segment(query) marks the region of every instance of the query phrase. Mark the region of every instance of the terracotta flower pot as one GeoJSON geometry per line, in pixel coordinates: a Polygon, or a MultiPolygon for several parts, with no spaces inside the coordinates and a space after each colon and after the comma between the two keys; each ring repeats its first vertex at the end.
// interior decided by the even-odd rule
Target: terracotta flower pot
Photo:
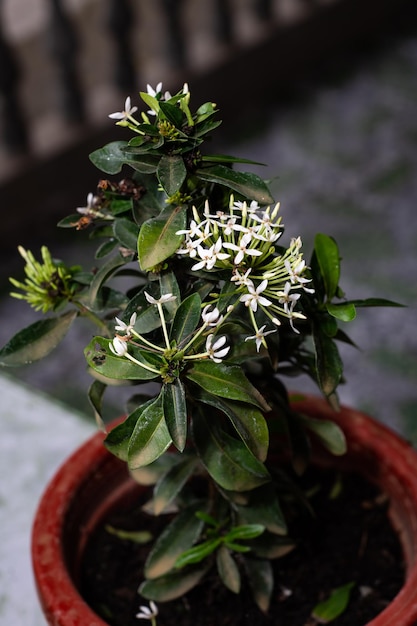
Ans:
{"type": "MultiPolygon", "coordinates": [[[[128,497],[138,486],[129,478],[125,465],[107,452],[102,443],[103,435],[98,433],[77,450],[64,464],[54,477],[44,493],[34,521],[32,546],[34,573],[40,599],[47,621],[52,626],[106,626],[105,622],[93,612],[79,594],[76,585],[80,560],[91,532],[120,498],[128,497]]],[[[388,607],[366,626],[414,626],[417,622],[417,455],[409,444],[382,425],[357,411],[345,407],[336,415],[322,399],[310,397],[295,404],[296,409],[312,417],[329,418],[340,424],[346,434],[349,449],[348,454],[336,461],[339,467],[359,471],[388,494],[390,501],[390,517],[399,534],[407,566],[407,574],[404,586],[388,607]]],[[[325,455],[320,462],[334,463],[335,459],[325,455]]]]}

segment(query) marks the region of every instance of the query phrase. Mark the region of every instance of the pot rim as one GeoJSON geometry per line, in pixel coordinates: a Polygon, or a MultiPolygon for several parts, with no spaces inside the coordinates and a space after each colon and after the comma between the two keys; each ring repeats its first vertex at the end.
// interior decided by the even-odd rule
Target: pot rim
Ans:
{"type": "MultiPolygon", "coordinates": [[[[323,398],[298,393],[292,403],[293,409],[314,418],[331,419],[342,427],[348,441],[348,458],[352,455],[355,467],[365,448],[364,441],[371,441],[370,452],[364,474],[388,493],[391,500],[390,517],[399,534],[407,564],[406,578],[403,587],[387,608],[372,620],[366,626],[387,626],[394,623],[403,626],[413,626],[417,620],[417,453],[410,444],[390,429],[362,412],[343,406],[340,412],[335,412],[323,398]],[[384,469],[375,474],[376,460],[385,461],[384,469]]],[[[99,476],[103,467],[109,460],[117,461],[103,445],[104,433],[98,432],[84,443],[61,465],[44,492],[35,515],[32,532],[32,560],[37,590],[45,615],[51,624],[62,626],[108,626],[87,604],[78,591],[67,568],[67,561],[62,540],[67,517],[81,489],[89,481],[91,474],[99,476]]]]}

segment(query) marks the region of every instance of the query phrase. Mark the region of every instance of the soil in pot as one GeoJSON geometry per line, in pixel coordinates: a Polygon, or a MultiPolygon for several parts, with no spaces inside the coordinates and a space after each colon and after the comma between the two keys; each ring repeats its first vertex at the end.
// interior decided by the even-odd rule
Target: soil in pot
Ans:
{"type": "MultiPolygon", "coordinates": [[[[287,626],[312,626],[317,623],[310,617],[312,608],[335,588],[350,582],[355,583],[348,609],[331,623],[335,626],[363,626],[384,609],[399,591],[404,581],[404,567],[401,546],[386,516],[387,504],[384,495],[360,476],[350,474],[343,476],[341,493],[335,498],[328,497],[334,484],[327,483],[324,475],[311,478],[313,484],[323,486],[311,499],[317,516],[306,515],[290,526],[290,535],[297,540],[297,548],[283,558],[273,561],[276,584],[276,592],[268,616],[263,615],[254,605],[249,590],[244,590],[238,597],[210,577],[180,600],[159,605],[158,626],[254,626],[274,626],[280,624],[287,626]]],[[[138,530],[149,529],[157,534],[166,520],[164,516],[157,518],[144,514],[136,501],[124,510],[112,513],[98,529],[87,548],[83,566],[82,593],[89,604],[112,626],[133,626],[139,623],[135,616],[140,604],[148,603],[137,594],[138,585],[143,579],[142,567],[149,548],[119,538],[106,530],[106,525],[125,530],[138,530]]]]}

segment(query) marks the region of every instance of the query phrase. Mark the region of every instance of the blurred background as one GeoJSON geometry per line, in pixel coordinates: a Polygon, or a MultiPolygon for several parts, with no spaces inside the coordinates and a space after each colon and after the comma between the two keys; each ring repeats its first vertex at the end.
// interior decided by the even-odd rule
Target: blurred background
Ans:
{"type": "MultiPolygon", "coordinates": [[[[123,138],[123,129],[114,126],[107,114],[121,110],[127,94],[138,104],[138,91],[162,81],[164,88],[176,93],[187,80],[195,107],[208,99],[217,102],[223,123],[209,148],[267,163],[267,168],[253,170],[270,179],[289,237],[302,233],[308,259],[316,231],[331,234],[338,240],[343,258],[341,283],[350,298],[380,296],[403,302],[407,309],[363,309],[347,331],[362,350],[344,349],[347,382],[341,390],[341,400],[367,411],[396,428],[417,444],[417,339],[416,326],[417,220],[417,6],[415,0],[89,0],[0,0],[0,265],[0,346],[37,315],[23,303],[9,299],[8,276],[22,277],[22,264],[16,248],[19,243],[37,252],[45,242],[56,256],[71,264],[89,256],[88,230],[75,235],[54,226],[58,220],[86,203],[87,194],[94,190],[100,174],[89,162],[88,153],[109,141],[123,138]]],[[[73,329],[61,347],[40,365],[6,372],[90,416],[84,396],[90,379],[80,366],[82,345],[90,339],[86,328],[73,329]]]]}

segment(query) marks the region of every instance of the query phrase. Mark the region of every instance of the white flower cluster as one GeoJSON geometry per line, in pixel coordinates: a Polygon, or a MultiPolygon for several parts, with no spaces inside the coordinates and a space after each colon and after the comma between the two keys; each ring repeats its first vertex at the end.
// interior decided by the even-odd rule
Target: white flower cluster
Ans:
{"type": "Polygon", "coordinates": [[[298,332],[293,324],[294,319],[304,319],[304,315],[295,309],[301,295],[300,290],[313,291],[306,286],[311,281],[303,275],[307,268],[301,254],[302,243],[300,238],[293,239],[288,249],[281,254],[277,254],[275,244],[282,235],[283,227],[278,217],[279,203],[273,208],[261,209],[257,202],[235,202],[232,195],[228,212],[220,211],[212,213],[206,201],[202,220],[193,206],[193,216],[188,229],[178,231],[177,234],[186,235],[183,244],[176,252],[180,255],[187,255],[195,261],[191,268],[194,271],[231,270],[231,279],[240,295],[239,299],[248,309],[256,334],[249,339],[255,339],[258,350],[265,336],[273,331],[264,332],[265,325],[259,328],[254,315],[260,310],[276,325],[281,325],[280,316],[288,318],[294,331],[298,332]]]}

